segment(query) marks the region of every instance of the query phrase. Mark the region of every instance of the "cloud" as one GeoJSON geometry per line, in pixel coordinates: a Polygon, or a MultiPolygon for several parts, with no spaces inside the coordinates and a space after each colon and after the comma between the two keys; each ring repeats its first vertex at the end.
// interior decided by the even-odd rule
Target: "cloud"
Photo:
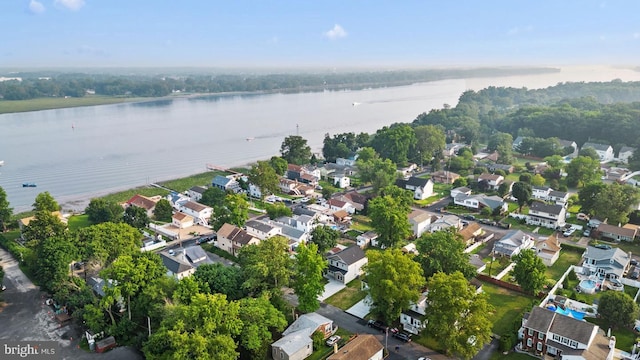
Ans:
{"type": "Polygon", "coordinates": [[[55,0],[54,4],[60,5],[70,10],[75,11],[79,10],[81,8],[85,5],[85,1],[83,0],[55,0]]]}
{"type": "Polygon", "coordinates": [[[335,24],[333,28],[330,30],[324,33],[324,36],[332,40],[339,39],[347,36],[347,32],[338,24],[335,24]]]}
{"type": "Polygon", "coordinates": [[[43,4],[35,0],[31,0],[29,4],[29,11],[34,14],[40,14],[44,12],[45,10],[45,8],[43,4]]]}

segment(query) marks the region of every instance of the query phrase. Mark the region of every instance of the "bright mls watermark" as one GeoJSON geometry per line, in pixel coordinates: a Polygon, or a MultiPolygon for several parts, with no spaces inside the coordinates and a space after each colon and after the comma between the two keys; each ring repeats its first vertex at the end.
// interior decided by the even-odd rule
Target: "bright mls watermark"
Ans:
{"type": "Polygon", "coordinates": [[[61,358],[59,354],[59,346],[57,342],[53,341],[8,341],[0,340],[0,359],[4,360],[23,359],[59,360],[61,358]]]}

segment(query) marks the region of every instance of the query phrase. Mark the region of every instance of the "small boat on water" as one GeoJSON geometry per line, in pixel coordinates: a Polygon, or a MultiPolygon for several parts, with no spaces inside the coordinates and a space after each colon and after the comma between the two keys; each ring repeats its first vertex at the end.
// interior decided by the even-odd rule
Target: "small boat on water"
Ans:
{"type": "Polygon", "coordinates": [[[247,136],[246,141],[252,141],[256,138],[254,137],[248,137],[247,136]]]}
{"type": "Polygon", "coordinates": [[[22,186],[25,187],[34,187],[38,186],[34,183],[33,183],[25,182],[27,183],[23,183],[22,186]]]}
{"type": "Polygon", "coordinates": [[[0,160],[0,166],[3,166],[4,164],[4,160],[0,160]]]}

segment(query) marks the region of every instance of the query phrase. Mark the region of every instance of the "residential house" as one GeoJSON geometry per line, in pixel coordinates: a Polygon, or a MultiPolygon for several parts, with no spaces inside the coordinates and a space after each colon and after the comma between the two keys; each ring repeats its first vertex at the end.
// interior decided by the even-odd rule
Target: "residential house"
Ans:
{"type": "Polygon", "coordinates": [[[253,198],[260,199],[262,198],[262,193],[260,187],[257,186],[251,183],[249,183],[248,186],[248,190],[249,196],[253,198]]]}
{"type": "Polygon", "coordinates": [[[582,256],[584,260],[582,265],[583,273],[586,275],[597,275],[605,278],[614,279],[620,279],[626,274],[630,267],[631,255],[630,253],[626,253],[618,248],[604,249],[597,248],[589,245],[582,256]]]}
{"type": "Polygon", "coordinates": [[[406,180],[400,179],[396,180],[396,185],[404,189],[412,191],[414,199],[423,200],[433,195],[434,194],[433,189],[434,182],[430,179],[421,178],[413,176],[406,180]]]}
{"type": "Polygon", "coordinates": [[[221,249],[235,256],[237,256],[242,247],[254,244],[258,244],[261,240],[253,236],[244,230],[230,224],[226,223],[217,231],[217,239],[216,246],[221,249]]]}
{"type": "Polygon", "coordinates": [[[504,182],[504,178],[502,175],[498,175],[494,174],[485,173],[480,175],[477,179],[478,183],[485,182],[487,183],[489,189],[496,190],[497,190],[502,182],[504,182]]]}
{"type": "Polygon", "coordinates": [[[425,211],[414,209],[408,216],[409,222],[412,228],[413,234],[416,238],[421,236],[425,232],[426,232],[428,227],[431,223],[432,219],[432,215],[425,211]]]}
{"type": "Polygon", "coordinates": [[[362,268],[368,261],[363,250],[358,246],[351,246],[337,253],[327,257],[328,263],[327,276],[346,284],[358,277],[362,272],[362,268]]]}
{"type": "Polygon", "coordinates": [[[532,186],[532,192],[531,196],[533,199],[545,201],[548,199],[550,193],[553,189],[549,187],[543,186],[532,186]]]}
{"type": "Polygon", "coordinates": [[[194,225],[194,218],[191,216],[187,214],[179,212],[177,212],[172,215],[172,225],[180,229],[183,229],[191,227],[194,225]]]}
{"type": "Polygon", "coordinates": [[[471,222],[463,228],[458,232],[462,237],[465,243],[467,247],[475,243],[478,238],[483,234],[483,228],[476,222],[471,222]]]}
{"type": "Polygon", "coordinates": [[[542,261],[546,266],[551,266],[555,263],[558,258],[560,254],[561,246],[556,236],[552,235],[547,238],[538,240],[535,245],[534,249],[537,255],[542,261]]]}
{"type": "Polygon", "coordinates": [[[335,164],[342,166],[346,166],[355,167],[358,156],[358,154],[355,154],[347,158],[336,158],[335,164]]]}
{"type": "Polygon", "coordinates": [[[578,147],[575,141],[558,139],[558,142],[560,146],[564,149],[568,149],[570,151],[566,157],[573,158],[577,157],[579,153],[578,151],[578,147]]]}
{"type": "Polygon", "coordinates": [[[418,168],[417,164],[413,163],[409,163],[408,166],[400,168],[397,169],[397,172],[404,178],[405,178],[409,177],[411,173],[415,172],[418,168]]]}
{"type": "Polygon", "coordinates": [[[471,254],[469,258],[469,263],[476,268],[476,272],[478,273],[482,273],[486,268],[487,264],[483,261],[481,256],[477,254],[471,254]]]}
{"type": "Polygon", "coordinates": [[[364,248],[376,241],[379,235],[374,231],[368,231],[362,234],[361,234],[356,237],[356,243],[360,248],[364,248]]]}
{"type": "Polygon", "coordinates": [[[548,355],[561,360],[613,360],[615,349],[615,340],[607,339],[597,325],[552,311],[542,307],[534,307],[523,322],[523,331],[524,337],[521,344],[523,350],[539,355],[548,355]]]}
{"type": "Polygon", "coordinates": [[[359,193],[354,190],[342,194],[338,193],[333,195],[332,198],[345,202],[349,204],[353,207],[356,212],[359,212],[363,210],[368,200],[367,196],[359,193]]]}
{"type": "Polygon", "coordinates": [[[540,226],[553,229],[565,226],[566,214],[566,210],[564,206],[554,204],[552,205],[540,202],[534,201],[529,208],[529,214],[525,222],[530,225],[540,226]]]}
{"type": "Polygon", "coordinates": [[[350,186],[350,178],[343,173],[334,173],[333,176],[333,184],[337,187],[342,189],[347,188],[350,186]]]}
{"type": "Polygon", "coordinates": [[[450,196],[455,199],[457,195],[462,194],[469,196],[472,194],[472,190],[470,188],[466,187],[459,187],[455,188],[450,191],[450,196]]]}
{"type": "Polygon", "coordinates": [[[178,206],[178,211],[184,213],[193,217],[195,224],[208,225],[208,221],[213,214],[213,210],[211,207],[192,201],[188,201],[183,203],[178,206]]]}
{"type": "Polygon", "coordinates": [[[314,217],[307,215],[293,215],[293,217],[289,217],[285,216],[274,219],[276,223],[287,225],[301,231],[306,233],[310,233],[316,225],[314,217]]]}
{"type": "Polygon", "coordinates": [[[587,148],[593,148],[599,156],[601,162],[607,162],[613,160],[614,158],[613,148],[609,145],[587,142],[580,148],[583,150],[587,148]]]}
{"type": "Polygon", "coordinates": [[[408,309],[402,312],[400,318],[400,322],[404,330],[410,333],[418,335],[426,326],[427,292],[423,292],[416,303],[412,303],[408,309]]]}
{"type": "Polygon", "coordinates": [[[618,156],[618,160],[622,162],[627,163],[629,162],[629,158],[634,154],[635,148],[630,147],[626,146],[623,146],[619,151],[618,156]]]}
{"type": "Polygon", "coordinates": [[[301,360],[306,358],[313,353],[313,342],[311,337],[314,332],[319,331],[323,333],[325,339],[333,334],[338,328],[333,326],[333,321],[323,316],[316,313],[308,313],[301,315],[282,333],[283,337],[272,344],[272,358],[283,360],[301,360]]]}
{"type": "Polygon", "coordinates": [[[145,209],[146,213],[150,218],[153,217],[153,212],[155,209],[156,204],[160,197],[148,197],[141,195],[137,194],[125,202],[125,208],[127,207],[134,206],[145,209]]]}
{"type": "Polygon", "coordinates": [[[337,172],[342,172],[349,176],[355,175],[358,169],[356,165],[341,165],[334,163],[326,163],[323,167],[319,169],[320,175],[321,173],[321,178],[325,179],[329,177],[332,173],[337,172]]]}
{"type": "Polygon", "coordinates": [[[313,194],[316,189],[312,186],[293,180],[286,179],[284,178],[280,178],[279,183],[279,189],[283,192],[287,194],[294,195],[300,195],[304,196],[313,194]]]}
{"type": "Polygon", "coordinates": [[[522,143],[524,139],[524,137],[523,136],[519,136],[515,138],[512,143],[512,150],[518,152],[520,152],[520,146],[522,143]]]}
{"type": "Polygon", "coordinates": [[[306,167],[301,166],[293,164],[288,164],[286,175],[286,179],[292,180],[310,185],[314,187],[318,185],[318,180],[320,179],[321,173],[319,169],[306,167]]]}
{"type": "Polygon", "coordinates": [[[285,224],[281,224],[280,226],[281,235],[289,239],[289,246],[292,251],[301,243],[306,243],[309,238],[309,233],[306,232],[285,224]]]}
{"type": "Polygon", "coordinates": [[[468,146],[466,144],[456,143],[447,143],[449,144],[445,144],[445,147],[443,151],[443,155],[446,159],[446,157],[451,157],[457,155],[458,151],[463,148],[468,146]]]}
{"type": "Polygon", "coordinates": [[[567,192],[552,190],[551,192],[550,190],[548,197],[546,201],[557,204],[557,205],[561,205],[565,207],[567,206],[569,198],[569,193],[567,192]]]}
{"type": "Polygon", "coordinates": [[[212,264],[213,262],[209,258],[205,251],[200,245],[195,245],[184,248],[184,250],[186,257],[191,264],[197,268],[199,266],[205,264],[212,264]]]}
{"type": "MultiPolygon", "coordinates": [[[[21,232],[24,231],[24,228],[29,225],[30,222],[35,219],[35,216],[29,216],[31,217],[26,217],[18,220],[18,224],[21,232]]],[[[62,215],[63,214],[59,211],[54,211],[50,214],[55,217],[61,222],[64,224],[68,224],[68,219],[62,215]]]]}
{"type": "Polygon", "coordinates": [[[206,187],[200,186],[194,186],[188,190],[187,194],[191,199],[192,200],[197,202],[201,200],[204,193],[207,189],[206,187]]]}
{"type": "Polygon", "coordinates": [[[245,224],[246,231],[250,234],[262,240],[272,237],[276,235],[282,235],[282,228],[278,226],[267,223],[257,220],[248,220],[245,224]]]}
{"type": "Polygon", "coordinates": [[[485,207],[487,207],[494,211],[506,212],[508,208],[508,204],[501,197],[493,195],[492,196],[488,196],[484,194],[468,195],[461,193],[454,198],[454,204],[464,206],[470,209],[478,211],[485,207]]]}
{"type": "Polygon", "coordinates": [[[167,270],[167,275],[175,278],[178,280],[180,280],[191,275],[195,272],[196,268],[192,265],[189,262],[184,251],[177,251],[174,255],[170,255],[167,251],[161,251],[160,254],[163,264],[167,270]]]}
{"type": "Polygon", "coordinates": [[[226,192],[230,192],[230,191],[238,193],[242,190],[238,181],[232,178],[218,175],[213,178],[212,182],[212,186],[220,189],[226,192]]]}
{"type": "Polygon", "coordinates": [[[445,230],[451,228],[455,230],[459,230],[463,228],[463,225],[461,220],[458,216],[454,215],[446,215],[437,217],[434,221],[432,218],[431,224],[428,225],[425,230],[426,231],[433,233],[433,232],[445,230]]]}
{"type": "Polygon", "coordinates": [[[448,171],[444,171],[440,170],[442,171],[437,171],[431,174],[431,179],[436,183],[453,184],[453,181],[454,182],[461,177],[460,175],[454,172],[448,171]]]}
{"type": "Polygon", "coordinates": [[[344,201],[336,199],[337,198],[332,198],[328,200],[328,202],[329,208],[333,211],[338,211],[343,210],[350,214],[354,214],[355,212],[355,208],[348,203],[344,201]]]}
{"type": "Polygon", "coordinates": [[[378,341],[374,335],[366,334],[357,335],[357,336],[347,344],[341,348],[334,351],[334,353],[325,360],[380,360],[384,359],[384,346],[378,341]]]}
{"type": "Polygon", "coordinates": [[[507,173],[513,173],[515,169],[513,165],[506,164],[490,163],[485,165],[488,170],[489,171],[494,172],[498,170],[501,170],[506,172],[507,173]]]}
{"type": "Polygon", "coordinates": [[[333,221],[336,223],[343,224],[341,223],[346,223],[352,220],[352,218],[350,214],[345,210],[338,210],[333,213],[333,221]]]}
{"type": "Polygon", "coordinates": [[[511,230],[505,234],[505,236],[494,243],[493,254],[498,255],[512,257],[518,254],[523,250],[532,248],[535,243],[534,238],[530,235],[525,233],[520,230],[511,230]]]}
{"type": "Polygon", "coordinates": [[[602,238],[614,240],[615,242],[626,241],[630,242],[633,241],[636,235],[636,230],[634,229],[611,225],[602,223],[597,228],[597,232],[602,238]]]}

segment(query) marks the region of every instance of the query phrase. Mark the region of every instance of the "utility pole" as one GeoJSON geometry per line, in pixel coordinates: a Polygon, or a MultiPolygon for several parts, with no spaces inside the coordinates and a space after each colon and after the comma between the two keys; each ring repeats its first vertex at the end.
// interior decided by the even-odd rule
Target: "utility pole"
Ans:
{"type": "Polygon", "coordinates": [[[299,124],[296,124],[296,136],[299,136],[299,124]]]}

